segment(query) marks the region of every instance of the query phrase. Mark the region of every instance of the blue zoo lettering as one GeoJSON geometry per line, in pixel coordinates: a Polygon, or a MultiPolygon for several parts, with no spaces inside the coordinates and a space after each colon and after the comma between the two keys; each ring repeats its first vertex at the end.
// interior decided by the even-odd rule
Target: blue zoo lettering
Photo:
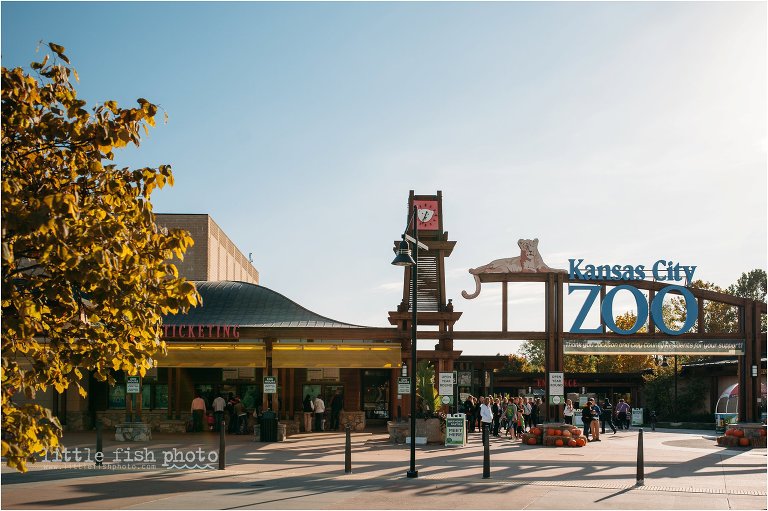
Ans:
{"type": "MultiPolygon", "coordinates": [[[[662,332],[669,335],[678,335],[689,330],[695,322],[698,316],[698,302],[690,291],[686,287],[670,285],[661,289],[655,296],[650,305],[650,315],[658,329],[662,332]],[[686,305],[686,319],[682,327],[678,330],[672,330],[664,323],[662,313],[663,297],[671,291],[679,292],[684,298],[686,305]]],[[[600,307],[602,320],[609,329],[616,333],[623,335],[630,335],[635,333],[642,327],[649,312],[649,306],[644,295],[635,287],[627,285],[622,285],[613,288],[607,293],[600,307]],[[623,329],[616,325],[613,315],[613,301],[616,293],[624,288],[634,295],[637,306],[637,319],[633,327],[629,329],[623,329]]],[[[601,333],[601,327],[591,328],[586,328],[582,326],[590,309],[599,295],[600,286],[594,285],[568,285],[568,295],[575,291],[587,291],[588,295],[569,332],[589,334],[601,333]]]]}

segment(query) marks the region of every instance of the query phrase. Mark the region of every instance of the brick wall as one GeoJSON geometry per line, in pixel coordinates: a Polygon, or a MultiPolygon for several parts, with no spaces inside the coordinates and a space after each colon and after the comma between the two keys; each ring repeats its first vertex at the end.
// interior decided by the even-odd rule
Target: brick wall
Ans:
{"type": "Polygon", "coordinates": [[[194,240],[194,245],[187,250],[183,261],[174,258],[173,262],[177,267],[181,276],[190,280],[207,281],[219,281],[226,280],[246,282],[259,285],[259,273],[248,260],[209,215],[203,214],[157,214],[156,218],[159,225],[172,229],[182,229],[188,231],[194,240]]]}

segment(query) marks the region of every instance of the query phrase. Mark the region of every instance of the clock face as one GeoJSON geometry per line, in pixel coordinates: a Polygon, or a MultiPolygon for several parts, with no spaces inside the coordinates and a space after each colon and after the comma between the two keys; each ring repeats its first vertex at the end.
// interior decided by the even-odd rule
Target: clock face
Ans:
{"type": "Polygon", "coordinates": [[[420,230],[435,230],[439,229],[438,206],[438,202],[433,200],[414,200],[414,205],[417,209],[417,228],[420,230]]]}

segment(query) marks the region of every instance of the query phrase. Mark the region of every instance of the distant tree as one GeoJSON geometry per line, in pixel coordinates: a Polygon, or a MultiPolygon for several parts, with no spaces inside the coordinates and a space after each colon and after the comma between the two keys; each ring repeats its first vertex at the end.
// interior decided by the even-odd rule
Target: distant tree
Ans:
{"type": "Polygon", "coordinates": [[[505,362],[504,366],[502,370],[509,372],[536,372],[536,368],[535,368],[529,363],[528,359],[520,355],[516,354],[510,354],[505,362]]]}
{"type": "Polygon", "coordinates": [[[545,363],[545,341],[532,340],[528,340],[523,342],[518,350],[518,354],[524,358],[533,372],[540,371],[544,371],[545,363]]]}
{"type": "MultiPolygon", "coordinates": [[[[728,287],[727,292],[740,297],[758,301],[766,302],[767,284],[766,271],[761,269],[755,269],[751,271],[743,273],[737,282],[728,287]]],[[[766,332],[766,316],[761,316],[761,332],[766,332]]]]}
{"type": "Polygon", "coordinates": [[[161,339],[161,316],[194,307],[199,298],[193,284],[178,277],[176,266],[166,262],[174,256],[181,258],[192,241],[186,232],[166,232],[156,226],[150,200],[153,189],[174,183],[170,166],[132,170],[109,164],[114,150],[130,144],[139,145],[141,130],[154,125],[158,107],[141,98],[137,108],[122,109],[111,100],[88,111],[69,80],[71,75],[77,76],[61,46],[52,43],[48,45],[56,56],[30,64],[37,76],[32,76],[20,68],[2,69],[2,454],[8,465],[24,472],[29,461],[58,445],[62,427],[50,411],[37,404],[20,404],[19,394],[33,400],[37,392],[51,388],[60,393],[74,385],[83,397],[87,394],[80,383],[86,369],[98,380],[114,383],[113,370],[143,375],[150,364],[149,358],[166,349],[161,339]]]}

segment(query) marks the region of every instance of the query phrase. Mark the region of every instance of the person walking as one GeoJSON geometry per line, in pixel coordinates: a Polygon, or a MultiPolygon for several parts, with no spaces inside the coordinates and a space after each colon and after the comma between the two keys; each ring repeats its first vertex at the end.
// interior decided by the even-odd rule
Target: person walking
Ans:
{"type": "Polygon", "coordinates": [[[534,427],[534,424],[531,424],[531,420],[532,400],[527,399],[524,397],[518,399],[518,408],[522,408],[525,426],[530,430],[530,428],[534,427]]]}
{"type": "Polygon", "coordinates": [[[630,408],[623,398],[620,398],[615,410],[616,411],[618,427],[621,429],[629,429],[629,423],[628,416],[630,408]]]}
{"type": "Polygon", "coordinates": [[[217,433],[220,430],[222,421],[224,420],[224,412],[227,404],[224,398],[220,394],[213,400],[212,406],[214,413],[214,429],[217,433]]]}
{"type": "Polygon", "coordinates": [[[192,428],[193,432],[203,432],[203,418],[206,412],[206,405],[204,400],[198,392],[196,395],[191,404],[191,408],[193,424],[192,428]]]}
{"type": "Polygon", "coordinates": [[[608,398],[604,399],[604,404],[602,408],[600,417],[601,427],[601,434],[605,434],[605,430],[606,422],[610,427],[615,435],[617,431],[612,419],[613,415],[613,407],[610,402],[608,398]]]}
{"type": "Polygon", "coordinates": [[[564,407],[563,414],[565,423],[571,425],[573,424],[573,417],[575,412],[572,401],[571,399],[567,399],[564,407]]]}
{"type": "Polygon", "coordinates": [[[518,412],[517,398],[515,398],[509,402],[505,412],[506,424],[506,429],[505,433],[508,437],[514,435],[516,438],[516,427],[515,429],[518,412]],[[512,431],[512,434],[509,432],[512,431]]]}
{"type": "Polygon", "coordinates": [[[317,395],[314,401],[315,432],[323,431],[323,419],[325,411],[325,405],[320,395],[317,395]]]}
{"type": "Polygon", "coordinates": [[[540,398],[536,398],[533,402],[531,406],[531,417],[532,427],[540,423],[540,417],[539,417],[541,409],[542,401],[540,398]]]}
{"type": "Polygon", "coordinates": [[[314,404],[311,397],[308,393],[304,399],[302,405],[304,420],[304,428],[305,432],[312,432],[312,425],[314,408],[314,404]]]}
{"type": "Polygon", "coordinates": [[[343,398],[340,390],[336,390],[331,402],[331,418],[330,429],[338,432],[340,425],[340,414],[343,409],[343,398]]]}

